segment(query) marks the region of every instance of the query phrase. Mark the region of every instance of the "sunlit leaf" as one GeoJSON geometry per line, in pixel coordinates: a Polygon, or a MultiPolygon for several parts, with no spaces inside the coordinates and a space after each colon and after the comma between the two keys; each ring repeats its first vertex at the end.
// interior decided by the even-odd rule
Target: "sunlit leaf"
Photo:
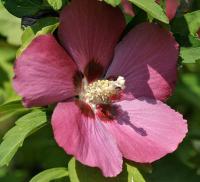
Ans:
{"type": "Polygon", "coordinates": [[[128,177],[128,181],[133,182],[131,181],[136,182],[145,182],[145,180],[139,170],[135,167],[131,165],[127,164],[125,165],[127,165],[128,177]]]}
{"type": "Polygon", "coordinates": [[[0,41],[0,56],[1,54],[0,59],[0,63],[4,64],[3,63],[7,64],[9,61],[10,61],[15,58],[16,50],[17,48],[14,46],[9,44],[4,41],[0,41]]]}
{"type": "Polygon", "coordinates": [[[0,105],[0,122],[2,122],[10,119],[11,118],[16,118],[26,113],[31,111],[31,109],[24,108],[23,105],[22,105],[20,100],[14,100],[16,101],[11,101],[6,103],[2,105],[0,105]]]}
{"type": "Polygon", "coordinates": [[[22,53],[31,42],[33,39],[40,35],[48,34],[49,33],[53,33],[59,25],[58,18],[50,17],[52,18],[46,18],[40,19],[37,23],[30,27],[26,28],[22,36],[22,45],[19,50],[18,49],[17,56],[18,56],[22,53]]]}
{"type": "MultiPolygon", "coordinates": [[[[120,4],[121,0],[104,0],[105,2],[115,7],[116,6],[120,4]]],[[[101,1],[103,0],[98,0],[101,1]]]]}
{"type": "Polygon", "coordinates": [[[60,167],[58,168],[56,168],[48,169],[44,171],[43,171],[35,176],[29,181],[31,182],[50,182],[50,181],[62,178],[68,176],[68,172],[66,168],[60,167]]]}
{"type": "Polygon", "coordinates": [[[119,176],[111,178],[107,178],[103,176],[99,169],[87,167],[87,166],[81,164],[73,158],[72,158],[69,163],[68,166],[69,175],[71,182],[113,182],[145,182],[144,178],[142,176],[137,168],[128,164],[125,164],[123,170],[119,176]]]}
{"type": "Polygon", "coordinates": [[[164,10],[154,1],[156,0],[128,0],[131,2],[148,13],[149,14],[154,18],[159,20],[165,23],[169,23],[169,21],[165,13],[164,14],[164,10]]]}
{"type": "Polygon", "coordinates": [[[1,104],[6,101],[7,102],[9,101],[7,100],[12,100],[17,97],[12,87],[12,85],[11,80],[14,75],[13,70],[13,65],[12,63],[15,57],[16,52],[17,48],[14,46],[9,45],[9,44],[4,41],[0,41],[0,104],[1,104]]]}
{"type": "Polygon", "coordinates": [[[55,10],[60,10],[67,2],[67,0],[46,0],[51,7],[55,10]]]}
{"type": "Polygon", "coordinates": [[[44,126],[47,121],[47,117],[45,112],[43,111],[38,110],[25,115],[16,121],[16,125],[8,131],[5,135],[3,139],[3,141],[0,145],[0,167],[6,165],[8,165],[11,160],[19,148],[20,147],[22,146],[25,139],[27,137],[31,134],[36,131],[43,126],[44,126]]]}
{"type": "Polygon", "coordinates": [[[7,38],[7,41],[11,44],[16,45],[20,45],[21,43],[21,37],[22,33],[21,26],[21,22],[19,18],[17,18],[9,13],[0,3],[0,35],[1,35],[7,38]]]}
{"type": "Polygon", "coordinates": [[[200,47],[194,47],[184,48],[185,47],[181,48],[180,53],[180,55],[183,60],[182,62],[185,63],[194,63],[199,60],[200,60],[200,47]]]}
{"type": "Polygon", "coordinates": [[[190,34],[188,38],[189,38],[190,43],[192,47],[200,47],[200,38],[196,35],[192,35],[190,34]]]}
{"type": "Polygon", "coordinates": [[[189,13],[188,13],[184,15],[186,21],[188,25],[189,30],[192,35],[195,35],[200,28],[200,10],[196,11],[193,12],[189,13]]]}

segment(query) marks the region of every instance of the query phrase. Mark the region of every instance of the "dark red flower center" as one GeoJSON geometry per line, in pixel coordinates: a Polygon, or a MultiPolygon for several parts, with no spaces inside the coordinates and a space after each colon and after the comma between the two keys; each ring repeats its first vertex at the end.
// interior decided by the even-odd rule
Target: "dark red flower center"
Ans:
{"type": "Polygon", "coordinates": [[[96,107],[96,105],[103,104],[108,104],[112,103],[112,99],[113,101],[121,92],[125,87],[125,81],[123,77],[119,76],[115,81],[113,80],[98,80],[88,84],[89,83],[85,80],[83,80],[83,86],[82,90],[79,95],[79,98],[83,101],[84,101],[90,105],[95,109],[96,107]]]}
{"type": "Polygon", "coordinates": [[[102,80],[98,80],[91,83],[88,83],[86,79],[83,79],[82,84],[82,88],[79,94],[79,101],[80,99],[79,107],[83,113],[89,117],[95,116],[91,114],[91,112],[95,113],[102,121],[110,121],[114,119],[114,115],[116,114],[116,111],[112,105],[113,102],[119,99],[122,92],[125,87],[125,82],[124,77],[120,76],[116,78],[118,79],[112,80],[105,80],[107,79],[102,80]]]}

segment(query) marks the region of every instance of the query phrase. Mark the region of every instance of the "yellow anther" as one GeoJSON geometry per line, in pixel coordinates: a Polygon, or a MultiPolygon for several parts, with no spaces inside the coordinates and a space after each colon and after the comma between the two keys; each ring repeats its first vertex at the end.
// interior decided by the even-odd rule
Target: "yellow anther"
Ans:
{"type": "Polygon", "coordinates": [[[119,93],[119,90],[123,90],[125,87],[125,79],[121,76],[119,76],[116,81],[108,80],[99,80],[92,83],[88,85],[85,85],[83,92],[80,94],[80,98],[85,101],[93,105],[100,104],[107,104],[111,102],[110,97],[119,93]]]}

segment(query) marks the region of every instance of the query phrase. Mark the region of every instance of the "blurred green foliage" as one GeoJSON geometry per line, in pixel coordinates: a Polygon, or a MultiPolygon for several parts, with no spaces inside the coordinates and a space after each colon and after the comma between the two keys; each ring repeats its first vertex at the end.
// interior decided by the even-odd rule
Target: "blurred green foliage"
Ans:
{"type": "MultiPolygon", "coordinates": [[[[21,27],[21,19],[14,17],[32,16],[45,9],[58,10],[68,2],[65,0],[58,0],[54,1],[48,0],[29,0],[25,1],[17,0],[2,0],[8,11],[0,4],[0,137],[2,138],[7,131],[12,131],[3,137],[6,141],[6,147],[10,145],[9,138],[15,137],[16,148],[18,149],[23,143],[23,147],[18,150],[10,150],[12,155],[16,152],[15,156],[11,161],[9,166],[0,167],[0,182],[26,182],[32,180],[32,182],[48,182],[50,178],[57,181],[74,182],[110,182],[132,182],[134,178],[134,182],[195,182],[200,181],[200,65],[199,60],[200,58],[199,51],[191,54],[190,49],[199,49],[200,45],[200,40],[196,33],[199,25],[199,18],[200,0],[192,0],[189,4],[182,0],[182,4],[178,11],[177,16],[166,28],[170,27],[181,47],[181,53],[179,69],[179,77],[176,89],[173,95],[168,102],[171,107],[183,114],[188,121],[189,128],[189,132],[186,138],[175,153],[171,154],[155,163],[151,166],[144,166],[127,162],[124,166],[124,172],[116,178],[110,179],[102,177],[99,170],[82,165],[66,154],[62,149],[58,147],[53,138],[49,119],[51,115],[52,108],[43,108],[43,119],[36,120],[41,123],[34,125],[25,125],[27,121],[26,116],[19,118],[26,113],[32,114],[32,110],[24,109],[19,101],[20,97],[16,95],[12,87],[13,67],[17,49],[19,55],[35,36],[47,33],[53,33],[58,25],[57,18],[53,17],[47,17],[36,21],[36,23],[28,27],[23,31],[21,27]],[[20,136],[14,134],[13,130],[19,130],[19,125],[23,125],[24,129],[20,136]],[[38,130],[45,122],[46,126],[38,130]],[[16,125],[13,123],[18,119],[16,125]],[[189,64],[181,64],[183,63],[191,63],[189,64]],[[66,168],[68,168],[69,176],[66,168]],[[16,16],[11,15],[10,12],[16,16]],[[36,128],[38,131],[34,132],[36,128]]],[[[143,7],[142,10],[136,8],[138,15],[133,19],[129,17],[129,28],[140,22],[145,21],[148,17],[144,11],[147,7],[139,6],[136,2],[136,6],[143,7]]],[[[3,159],[0,151],[0,161],[3,159]]],[[[157,14],[153,17],[159,19],[157,14]]],[[[120,1],[108,1],[118,3],[120,1]]],[[[148,14],[152,11],[147,10],[148,14]]]]}

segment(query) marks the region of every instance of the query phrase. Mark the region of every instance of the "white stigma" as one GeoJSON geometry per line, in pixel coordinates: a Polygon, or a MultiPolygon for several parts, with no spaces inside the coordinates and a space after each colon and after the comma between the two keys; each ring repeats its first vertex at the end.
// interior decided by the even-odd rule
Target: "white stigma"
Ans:
{"type": "Polygon", "coordinates": [[[86,84],[85,83],[83,92],[80,95],[80,99],[81,99],[90,104],[94,106],[94,105],[99,104],[107,104],[112,102],[111,97],[120,93],[120,91],[124,89],[125,87],[125,81],[124,77],[120,76],[119,76],[116,81],[110,80],[98,80],[94,82],[89,84],[89,85],[86,84]]]}

